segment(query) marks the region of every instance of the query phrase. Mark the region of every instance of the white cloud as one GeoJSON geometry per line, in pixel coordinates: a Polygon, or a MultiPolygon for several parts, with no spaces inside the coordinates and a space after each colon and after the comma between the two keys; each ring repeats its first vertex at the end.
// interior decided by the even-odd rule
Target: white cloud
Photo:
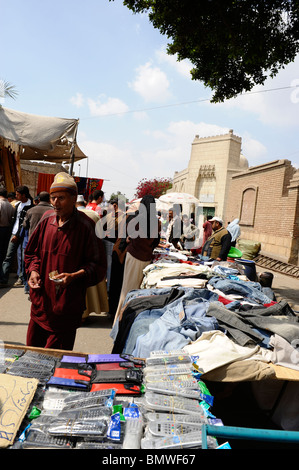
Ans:
{"type": "Polygon", "coordinates": [[[251,137],[250,133],[245,133],[242,137],[242,152],[245,157],[249,160],[253,160],[254,164],[258,164],[257,160],[258,161],[264,162],[264,158],[267,157],[267,148],[262,143],[255,139],[251,137]]]}
{"type": "Polygon", "coordinates": [[[157,129],[153,131],[147,131],[147,135],[151,136],[157,140],[164,141],[168,146],[170,144],[172,148],[174,143],[179,146],[189,150],[192,142],[197,134],[200,138],[224,134],[228,132],[228,128],[226,128],[216,125],[203,122],[197,123],[187,120],[184,121],[174,121],[170,122],[166,130],[157,129]]]}
{"type": "Polygon", "coordinates": [[[82,94],[78,92],[77,91],[76,95],[70,98],[70,102],[78,108],[83,107],[85,101],[82,94]]]}
{"type": "Polygon", "coordinates": [[[169,81],[166,75],[160,68],[153,66],[151,62],[148,62],[144,65],[142,65],[137,68],[137,75],[134,81],[129,83],[129,86],[137,93],[146,101],[162,102],[170,97],[169,86],[169,81]]]}
{"type": "Polygon", "coordinates": [[[128,156],[128,152],[124,148],[120,148],[110,143],[91,141],[93,140],[81,140],[80,143],[80,148],[92,159],[101,163],[102,164],[106,165],[110,164],[113,169],[115,167],[114,162],[116,160],[120,160],[118,161],[125,160],[128,156]]]}
{"type": "MultiPolygon", "coordinates": [[[[103,190],[108,200],[111,194],[120,191],[125,194],[130,198],[132,198],[139,179],[141,179],[144,171],[140,161],[133,160],[131,149],[125,145],[116,145],[112,142],[100,142],[82,138],[78,143],[83,152],[89,157],[79,162],[81,167],[80,170],[81,176],[93,177],[100,179],[104,179],[103,190]]],[[[78,175],[78,164],[75,162],[75,171],[78,175]]]]}
{"type": "Polygon", "coordinates": [[[129,109],[127,105],[121,100],[117,98],[112,98],[110,97],[106,98],[103,94],[96,100],[89,98],[87,101],[91,115],[94,116],[99,116],[115,114],[121,114],[127,112],[129,109]]]}
{"type": "MultiPolygon", "coordinates": [[[[119,190],[130,198],[133,198],[138,182],[144,177],[150,179],[157,177],[173,177],[175,171],[180,171],[187,168],[191,153],[191,146],[195,136],[206,137],[225,134],[230,129],[201,121],[197,123],[191,120],[171,121],[166,128],[159,128],[158,123],[154,129],[148,129],[144,131],[144,144],[139,148],[138,144],[134,139],[134,135],[127,138],[123,144],[116,143],[112,140],[99,142],[89,140],[83,136],[79,143],[80,147],[88,157],[89,174],[97,178],[105,178],[103,189],[108,197],[114,192],[119,190]]],[[[258,158],[262,159],[266,152],[264,145],[255,139],[247,132],[242,138],[242,150],[246,158],[250,158],[255,160],[254,164],[259,164],[258,158]]],[[[84,175],[84,161],[81,161],[81,175],[84,175]]]]}
{"type": "Polygon", "coordinates": [[[168,55],[164,47],[161,49],[156,51],[156,56],[159,62],[161,63],[165,63],[169,65],[174,69],[181,75],[189,79],[191,79],[190,71],[193,67],[189,60],[178,61],[177,59],[177,55],[168,55]]]}
{"type": "Polygon", "coordinates": [[[180,170],[187,168],[191,153],[191,144],[197,134],[200,137],[206,137],[224,134],[228,132],[228,128],[224,128],[219,126],[203,122],[197,123],[187,120],[185,121],[174,121],[169,123],[168,127],[164,130],[161,129],[149,130],[145,134],[157,142],[159,146],[157,150],[148,150],[146,160],[152,162],[153,168],[158,168],[163,175],[172,177],[175,170],[180,170]]]}
{"type": "Polygon", "coordinates": [[[299,86],[299,55],[294,62],[290,64],[280,71],[278,75],[272,79],[268,78],[263,86],[255,86],[251,92],[244,94],[220,104],[214,105],[229,109],[237,108],[244,112],[256,115],[257,119],[265,125],[279,127],[298,127],[299,101],[299,92],[297,88],[290,88],[299,86]]]}
{"type": "Polygon", "coordinates": [[[224,134],[228,132],[228,128],[226,128],[216,125],[203,122],[197,123],[190,121],[179,121],[175,122],[171,122],[168,127],[168,131],[174,136],[180,139],[184,138],[184,140],[187,139],[190,145],[193,140],[196,134],[200,137],[206,137],[224,134]]]}

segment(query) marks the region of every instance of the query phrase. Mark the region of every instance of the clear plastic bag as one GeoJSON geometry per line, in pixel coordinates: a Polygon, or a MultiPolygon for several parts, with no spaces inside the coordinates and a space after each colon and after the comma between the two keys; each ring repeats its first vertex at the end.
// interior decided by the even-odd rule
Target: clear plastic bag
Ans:
{"type": "Polygon", "coordinates": [[[147,413],[145,417],[148,423],[155,422],[159,422],[161,423],[165,422],[183,424],[194,424],[200,426],[203,424],[209,423],[203,409],[201,414],[193,415],[187,414],[159,413],[151,412],[147,413]]]}
{"type": "Polygon", "coordinates": [[[125,429],[125,433],[123,445],[123,449],[140,449],[141,444],[141,440],[143,433],[143,421],[142,416],[138,416],[140,417],[130,418],[126,419],[125,429]]]}
{"type": "Polygon", "coordinates": [[[108,389],[110,390],[106,390],[95,392],[80,393],[76,396],[72,394],[64,400],[63,411],[71,410],[79,410],[83,408],[91,408],[97,406],[107,406],[107,402],[110,400],[113,390],[108,389]]]}
{"type": "Polygon", "coordinates": [[[159,393],[166,395],[174,395],[179,397],[183,397],[203,401],[205,397],[199,389],[189,388],[180,385],[175,382],[158,382],[156,383],[150,383],[146,385],[146,390],[150,392],[159,393]]]}
{"type": "Polygon", "coordinates": [[[103,419],[109,420],[111,416],[112,412],[111,407],[100,407],[96,406],[98,407],[85,408],[78,410],[63,410],[59,413],[57,417],[58,419],[83,420],[88,420],[86,421],[103,419]]]}
{"type": "Polygon", "coordinates": [[[58,418],[57,421],[53,422],[49,427],[48,432],[50,436],[82,437],[87,438],[102,438],[106,437],[109,421],[110,420],[104,419],[94,419],[90,420],[84,419],[72,419],[74,420],[58,418]]]}
{"type": "MultiPolygon", "coordinates": [[[[154,450],[161,449],[172,449],[195,448],[202,448],[202,436],[201,431],[197,431],[186,434],[169,436],[158,438],[152,438],[148,436],[141,440],[141,449],[150,449],[154,450]]],[[[208,436],[208,448],[217,448],[217,442],[215,439],[208,436]]]]}
{"type": "Polygon", "coordinates": [[[145,406],[148,410],[189,414],[202,415],[202,408],[198,400],[187,398],[161,394],[150,392],[145,392],[145,406]]]}
{"type": "Polygon", "coordinates": [[[151,352],[150,356],[146,360],[146,367],[149,366],[165,365],[176,364],[191,364],[192,362],[191,358],[188,354],[183,351],[179,350],[181,351],[168,352],[158,351],[151,352]]]}
{"type": "Polygon", "coordinates": [[[162,364],[154,366],[148,366],[144,368],[143,373],[145,378],[149,375],[159,375],[163,374],[168,375],[176,375],[189,374],[193,371],[193,367],[191,363],[189,364],[178,364],[174,363],[176,364],[162,364]]]}
{"type": "Polygon", "coordinates": [[[150,422],[148,425],[148,430],[153,436],[158,437],[162,437],[176,435],[186,434],[197,431],[201,431],[201,424],[191,424],[171,422],[150,422]]]}
{"type": "Polygon", "coordinates": [[[74,447],[74,441],[62,436],[50,436],[47,432],[43,432],[36,430],[31,429],[26,438],[22,444],[22,448],[39,448],[70,449],[74,447]]]}
{"type": "Polygon", "coordinates": [[[195,377],[191,374],[179,375],[155,374],[153,375],[147,375],[144,380],[145,385],[157,383],[174,384],[178,387],[192,389],[198,389],[198,383],[195,377]]]}

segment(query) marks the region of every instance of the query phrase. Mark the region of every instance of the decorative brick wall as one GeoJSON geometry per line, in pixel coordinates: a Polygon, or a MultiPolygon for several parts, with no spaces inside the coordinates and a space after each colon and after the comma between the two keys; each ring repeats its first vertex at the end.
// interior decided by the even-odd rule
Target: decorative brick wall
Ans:
{"type": "Polygon", "coordinates": [[[278,160],[258,166],[252,167],[245,171],[232,176],[226,205],[225,224],[237,217],[240,218],[241,238],[261,242],[261,253],[287,263],[298,264],[299,232],[299,174],[289,160],[278,160]]]}

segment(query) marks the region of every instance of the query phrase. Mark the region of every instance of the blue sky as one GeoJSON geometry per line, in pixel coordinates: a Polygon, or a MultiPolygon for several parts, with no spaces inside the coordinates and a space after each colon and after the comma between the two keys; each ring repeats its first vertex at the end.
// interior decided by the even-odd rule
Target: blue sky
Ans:
{"type": "Polygon", "coordinates": [[[121,191],[131,200],[141,178],[173,177],[175,171],[184,170],[188,165],[192,142],[196,134],[202,137],[221,134],[231,129],[242,138],[242,151],[252,166],[278,159],[288,159],[299,169],[299,57],[272,79],[268,79],[263,87],[255,87],[252,93],[218,104],[210,104],[211,91],[202,84],[191,80],[189,62],[179,63],[165,52],[168,39],[155,30],[145,15],[135,15],[118,0],[111,2],[107,0],[54,0],[43,2],[35,0],[0,0],[1,22],[0,36],[1,46],[0,78],[14,84],[19,92],[16,100],[6,99],[3,105],[8,108],[33,114],[79,119],[78,144],[89,158],[75,165],[76,175],[105,179],[103,189],[108,199],[113,192],[121,191]]]}

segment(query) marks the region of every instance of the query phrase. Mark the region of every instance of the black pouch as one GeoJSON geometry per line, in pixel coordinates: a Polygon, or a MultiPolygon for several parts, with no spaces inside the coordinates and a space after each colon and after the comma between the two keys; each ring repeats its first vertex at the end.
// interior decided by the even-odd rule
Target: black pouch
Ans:
{"type": "Polygon", "coordinates": [[[96,369],[92,375],[91,380],[92,383],[127,383],[140,385],[143,379],[143,375],[142,370],[136,369],[130,368],[132,369],[97,370],[96,369]]]}

